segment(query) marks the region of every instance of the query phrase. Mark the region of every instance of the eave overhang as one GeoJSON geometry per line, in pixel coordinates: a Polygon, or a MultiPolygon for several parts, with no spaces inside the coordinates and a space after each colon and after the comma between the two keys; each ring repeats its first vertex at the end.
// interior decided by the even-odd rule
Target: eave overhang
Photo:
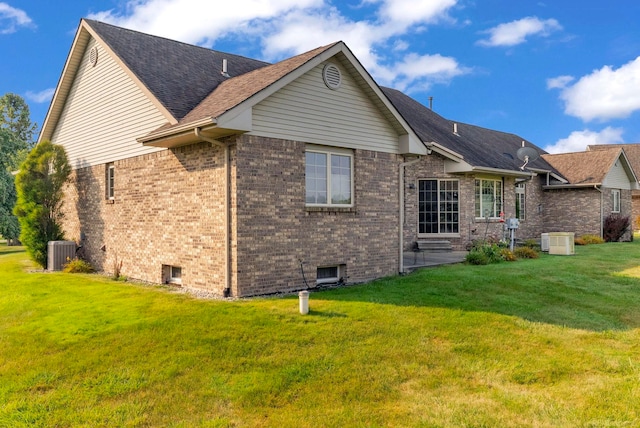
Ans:
{"type": "Polygon", "coordinates": [[[455,162],[445,161],[445,172],[452,174],[483,174],[515,177],[530,178],[538,174],[534,172],[520,171],[503,169],[487,167],[473,166],[468,163],[463,161],[455,162]]]}
{"type": "Polygon", "coordinates": [[[569,184],[547,185],[543,185],[542,188],[543,190],[564,189],[578,189],[597,188],[597,187],[602,185],[602,183],[586,183],[582,184],[569,184]]]}

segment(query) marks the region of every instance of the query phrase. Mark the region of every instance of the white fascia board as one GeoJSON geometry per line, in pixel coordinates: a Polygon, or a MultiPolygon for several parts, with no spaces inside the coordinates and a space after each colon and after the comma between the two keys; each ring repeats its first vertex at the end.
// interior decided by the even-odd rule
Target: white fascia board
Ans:
{"type": "Polygon", "coordinates": [[[86,29],[83,20],[77,31],[58,81],[57,85],[46,115],[37,141],[49,140],[52,136],[56,125],[61,115],[62,111],[82,58],[90,39],[90,34],[86,29]]]}
{"type": "Polygon", "coordinates": [[[464,156],[439,144],[435,142],[424,143],[428,146],[427,147],[439,154],[455,162],[464,162],[464,156]]]}
{"type": "Polygon", "coordinates": [[[472,166],[466,162],[462,161],[459,162],[445,161],[445,173],[477,173],[503,176],[524,177],[532,177],[535,173],[520,171],[483,167],[476,167],[472,166]]]}

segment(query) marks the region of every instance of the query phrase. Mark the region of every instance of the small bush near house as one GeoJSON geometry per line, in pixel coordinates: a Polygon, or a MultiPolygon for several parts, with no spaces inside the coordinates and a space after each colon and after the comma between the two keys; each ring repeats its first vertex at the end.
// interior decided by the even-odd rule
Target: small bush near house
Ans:
{"type": "Polygon", "coordinates": [[[474,265],[485,265],[489,264],[489,259],[485,253],[476,249],[474,249],[468,253],[465,259],[467,263],[474,265]]]}
{"type": "Polygon", "coordinates": [[[617,242],[621,240],[628,229],[630,225],[630,220],[629,216],[624,216],[617,214],[611,214],[605,218],[603,228],[603,237],[606,242],[617,242]]]}
{"type": "Polygon", "coordinates": [[[528,259],[535,259],[539,258],[539,253],[534,249],[530,247],[519,247],[515,249],[515,255],[517,258],[528,259]]]}
{"type": "Polygon", "coordinates": [[[538,241],[535,239],[526,239],[522,244],[523,247],[531,248],[537,250],[541,249],[540,248],[540,245],[538,241]]]}
{"type": "Polygon", "coordinates": [[[501,256],[503,260],[508,261],[515,261],[518,259],[517,258],[513,252],[507,248],[503,248],[501,251],[501,256]]]}
{"type": "Polygon", "coordinates": [[[96,272],[92,265],[88,262],[84,260],[77,258],[71,260],[67,258],[68,263],[63,266],[63,272],[68,273],[91,273],[96,272]]]}
{"type": "Polygon", "coordinates": [[[574,244],[582,246],[587,245],[586,241],[582,238],[580,237],[576,237],[574,240],[574,244]]]}
{"type": "Polygon", "coordinates": [[[483,265],[491,263],[497,263],[504,260],[502,252],[505,248],[502,244],[485,241],[474,241],[468,254],[467,253],[466,261],[471,264],[479,265],[483,265]]]}
{"type": "MultiPolygon", "coordinates": [[[[605,242],[602,238],[596,235],[586,234],[587,235],[583,235],[579,238],[583,241],[584,241],[584,245],[599,244],[601,244],[605,242]]],[[[575,244],[575,240],[574,238],[574,242],[575,244]]]]}

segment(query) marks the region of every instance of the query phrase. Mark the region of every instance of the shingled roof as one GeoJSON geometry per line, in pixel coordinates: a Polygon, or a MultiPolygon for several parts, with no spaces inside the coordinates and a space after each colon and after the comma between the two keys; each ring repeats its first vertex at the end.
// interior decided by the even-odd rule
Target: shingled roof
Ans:
{"type": "Polygon", "coordinates": [[[587,151],[603,150],[607,150],[611,148],[618,148],[623,149],[628,160],[632,167],[636,173],[640,173],[640,144],[613,144],[591,145],[587,146],[587,151]]]}
{"type": "Polygon", "coordinates": [[[544,154],[542,157],[565,177],[568,179],[570,184],[576,186],[592,186],[602,184],[607,175],[622,152],[621,148],[612,147],[599,150],[572,153],[552,154],[544,154]]]}
{"type": "MultiPolygon", "coordinates": [[[[526,146],[535,148],[542,155],[545,151],[517,135],[488,129],[446,119],[407,95],[397,90],[389,88],[381,88],[393,104],[405,118],[424,143],[434,142],[462,156],[464,160],[472,166],[503,170],[520,171],[523,162],[517,158],[517,152],[524,142],[526,146]],[[454,124],[458,132],[454,134],[454,124]]],[[[528,168],[550,171],[555,171],[542,157],[528,164],[528,168]]]]}
{"type": "Polygon", "coordinates": [[[118,56],[159,101],[178,121],[182,119],[216,88],[228,78],[221,74],[223,59],[227,60],[229,77],[235,77],[269,65],[269,63],[232,54],[221,52],[131,30],[92,20],[84,20],[118,56]]]}

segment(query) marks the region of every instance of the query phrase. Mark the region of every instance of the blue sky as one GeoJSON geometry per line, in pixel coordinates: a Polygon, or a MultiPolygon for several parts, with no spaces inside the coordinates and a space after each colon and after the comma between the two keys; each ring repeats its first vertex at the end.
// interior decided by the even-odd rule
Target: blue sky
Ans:
{"type": "Polygon", "coordinates": [[[401,89],[427,106],[432,96],[434,110],[449,119],[517,134],[550,152],[583,151],[587,144],[639,143],[640,135],[640,0],[548,0],[544,1],[514,0],[230,0],[90,0],[79,2],[54,2],[7,0],[0,3],[0,94],[14,92],[28,100],[33,121],[42,124],[81,18],[86,17],[182,41],[273,62],[342,39],[379,84],[401,89]]]}

